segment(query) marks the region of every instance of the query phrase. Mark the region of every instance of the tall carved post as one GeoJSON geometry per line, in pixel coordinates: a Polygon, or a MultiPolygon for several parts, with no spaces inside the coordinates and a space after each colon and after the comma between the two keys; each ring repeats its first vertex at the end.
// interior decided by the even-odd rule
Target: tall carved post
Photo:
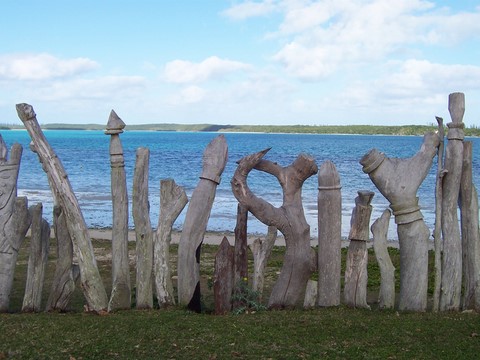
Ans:
{"type": "Polygon", "coordinates": [[[48,222],[42,217],[43,213],[43,207],[41,202],[31,208],[32,216],[30,252],[28,263],[27,277],[25,291],[22,308],[22,312],[37,312],[41,311],[42,294],[49,250],[50,226],[48,222]]]}
{"type": "Polygon", "coordinates": [[[150,219],[149,211],[148,188],[149,160],[150,153],[148,148],[138,148],[136,152],[136,160],[134,173],[132,201],[133,217],[135,227],[136,241],[136,305],[137,309],[149,309],[153,307],[153,232],[150,219]]]}
{"type": "Polygon", "coordinates": [[[106,135],[110,135],[111,188],[113,209],[112,244],[112,288],[110,300],[108,305],[110,310],[129,309],[131,305],[131,294],[128,249],[128,200],[126,178],[123,150],[119,135],[123,132],[125,124],[112,109],[109,117],[105,133],[106,135]]]}
{"type": "Polygon", "coordinates": [[[7,161],[7,147],[0,134],[0,239],[0,312],[4,312],[8,311],[11,290],[13,283],[14,273],[19,250],[23,242],[31,222],[31,218],[26,197],[17,197],[17,182],[22,151],[22,147],[18,144],[14,144],[11,149],[10,159],[7,161]]]}
{"type": "Polygon", "coordinates": [[[408,159],[387,158],[384,154],[375,149],[363,156],[359,163],[363,165],[363,171],[368,174],[371,180],[390,203],[395,219],[400,247],[400,266],[401,272],[399,306],[399,310],[425,311],[427,303],[428,265],[428,249],[429,229],[424,223],[416,195],[418,189],[428,173],[440,142],[438,135],[433,133],[429,133],[424,136],[423,145],[416,155],[408,159]]]}
{"type": "Polygon", "coordinates": [[[472,180],[472,142],[468,141],[464,143],[463,160],[463,169],[461,182],[460,201],[462,240],[463,258],[464,288],[463,309],[473,309],[480,312],[480,241],[479,218],[478,193],[472,180]]]}
{"type": "Polygon", "coordinates": [[[369,239],[369,225],[372,209],[370,203],[375,193],[368,191],[358,191],[358,195],[355,200],[355,207],[353,210],[351,220],[351,228],[349,236],[350,243],[347,254],[345,277],[344,297],[346,305],[354,307],[358,307],[370,309],[367,303],[367,284],[368,276],[367,272],[368,258],[368,252],[366,243],[369,239]]]}
{"type": "Polygon", "coordinates": [[[154,235],[154,270],[156,291],[159,304],[162,307],[175,304],[175,300],[173,292],[173,285],[171,277],[170,254],[170,248],[172,227],[175,221],[188,202],[187,196],[183,188],[177,185],[173,179],[166,179],[160,181],[160,211],[157,229],[154,235]]]}
{"type": "Polygon", "coordinates": [[[236,288],[243,279],[248,277],[248,256],[247,252],[248,248],[247,241],[247,229],[248,213],[248,209],[240,204],[238,204],[237,209],[237,220],[235,230],[235,245],[234,276],[234,285],[236,288]]]}
{"type": "Polygon", "coordinates": [[[98,312],[106,310],[108,305],[108,299],[99,273],[87,227],[82,213],[62,163],[48,143],[39,125],[34,111],[32,106],[27,104],[17,104],[16,108],[19,116],[29,133],[39,157],[49,173],[53,184],[58,191],[60,204],[65,212],[67,223],[69,233],[75,245],[75,249],[79,263],[82,286],[83,292],[86,299],[88,310],[98,312]]]}
{"type": "Polygon", "coordinates": [[[272,290],[268,306],[272,308],[279,308],[295,306],[301,298],[310,275],[316,267],[316,258],[314,250],[310,247],[310,227],[306,221],[301,198],[301,190],[305,180],[317,173],[318,169],[313,158],[305,154],[300,154],[292,164],[286,167],[282,167],[275,163],[262,159],[269,149],[250,155],[241,159],[231,181],[233,192],[239,203],[247,207],[254,216],[266,225],[277,227],[285,237],[286,249],[284,263],[279,277],[272,290]],[[276,177],[283,189],[283,205],[277,208],[264,200],[254,195],[247,184],[247,176],[253,168],[270,174],[276,177]]]}
{"type": "Polygon", "coordinates": [[[340,177],[333,163],[329,161],[325,161],[320,167],[318,179],[318,277],[318,286],[317,305],[321,307],[334,306],[340,305],[340,296],[341,258],[341,221],[342,217],[341,213],[342,209],[340,177]]]}
{"type": "Polygon", "coordinates": [[[207,224],[211,211],[216,190],[227,161],[228,149],[224,135],[220,135],[211,141],[204,152],[203,157],[203,167],[199,182],[192,195],[187,211],[178,249],[178,298],[179,304],[186,306],[190,309],[197,312],[201,311],[200,298],[200,283],[199,268],[201,247],[207,224]]]}
{"type": "Polygon", "coordinates": [[[447,136],[448,142],[446,148],[444,166],[446,172],[443,179],[442,218],[442,232],[444,244],[442,264],[442,281],[440,303],[440,310],[444,311],[451,310],[459,310],[460,306],[462,287],[462,243],[457,212],[458,206],[458,201],[462,171],[463,155],[464,124],[462,123],[465,107],[465,99],[463,93],[453,93],[449,95],[449,110],[452,120],[447,126],[449,128],[447,136]]]}

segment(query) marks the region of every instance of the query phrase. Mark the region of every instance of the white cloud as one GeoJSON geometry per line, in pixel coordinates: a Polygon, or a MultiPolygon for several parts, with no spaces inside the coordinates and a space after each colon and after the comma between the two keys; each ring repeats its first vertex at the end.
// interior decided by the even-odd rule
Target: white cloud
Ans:
{"type": "Polygon", "coordinates": [[[259,2],[251,1],[247,1],[233,6],[221,13],[225,16],[235,20],[242,20],[246,19],[250,17],[263,16],[275,11],[276,7],[274,0],[267,0],[259,2]]]}
{"type": "Polygon", "coordinates": [[[170,97],[168,102],[172,105],[179,105],[192,104],[200,102],[206,97],[207,91],[200,87],[193,85],[184,88],[178,93],[171,96],[170,97]]]}
{"type": "Polygon", "coordinates": [[[96,69],[98,65],[96,62],[86,58],[60,59],[45,53],[40,54],[30,54],[10,55],[0,56],[0,79],[13,80],[35,81],[40,80],[45,80],[68,77],[76,75],[96,69]]]}
{"type": "Polygon", "coordinates": [[[166,81],[173,83],[185,84],[188,83],[198,83],[213,79],[218,79],[236,71],[247,70],[251,67],[249,65],[241,62],[218,58],[219,57],[212,56],[199,63],[194,63],[189,61],[179,60],[175,60],[167,63],[164,70],[164,74],[166,81]]]}

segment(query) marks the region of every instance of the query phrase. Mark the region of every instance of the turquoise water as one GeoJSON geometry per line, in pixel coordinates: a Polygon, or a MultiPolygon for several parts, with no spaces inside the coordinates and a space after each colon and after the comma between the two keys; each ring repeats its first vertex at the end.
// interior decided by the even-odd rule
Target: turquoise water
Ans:
{"type": "MultiPolygon", "coordinates": [[[[372,222],[389,204],[375,188],[359,163],[359,159],[374,147],[391,157],[407,158],[415,154],[421,146],[422,137],[404,136],[373,136],[285,134],[227,133],[225,135],[229,149],[229,158],[219,186],[207,230],[218,231],[233,231],[235,226],[237,203],[231,191],[230,181],[236,167],[236,161],[246,155],[271,147],[265,158],[285,166],[289,165],[301,152],[307,153],[314,157],[319,167],[326,160],[333,161],[340,175],[342,188],[342,235],[348,236],[351,214],[358,189],[374,191],[372,222]]],[[[44,132],[47,139],[63,163],[80,204],[88,226],[100,228],[112,227],[110,184],[109,136],[100,131],[71,131],[49,130],[44,132]]],[[[150,160],[149,188],[152,224],[157,224],[159,209],[159,184],[161,179],[172,178],[185,189],[189,198],[198,182],[201,169],[203,152],[207,144],[219,133],[159,132],[128,131],[120,135],[123,144],[129,195],[132,191],[132,181],[135,162],[135,152],[138,147],[148,147],[151,153],[150,160]]],[[[29,149],[30,138],[26,131],[4,131],[0,133],[9,147],[16,141],[24,147],[18,185],[19,195],[28,196],[30,205],[41,201],[44,206],[44,217],[51,222],[52,200],[47,180],[35,155],[29,149]]],[[[249,177],[249,185],[256,195],[279,207],[282,202],[281,188],[273,176],[253,170],[249,177]]],[[[434,218],[434,196],[436,161],[419,191],[420,203],[427,225],[433,230],[434,218]]],[[[314,238],[317,234],[317,176],[313,176],[305,182],[303,190],[304,209],[314,238]]],[[[474,183],[480,189],[480,138],[467,138],[473,142],[474,156],[474,183]]],[[[266,233],[266,226],[251,217],[248,227],[248,233],[266,233]]],[[[181,229],[186,211],[186,207],[175,224],[175,228],[181,229]]],[[[396,230],[393,222],[388,236],[392,239],[396,239],[396,230]]],[[[132,219],[129,227],[133,227],[132,219]]]]}

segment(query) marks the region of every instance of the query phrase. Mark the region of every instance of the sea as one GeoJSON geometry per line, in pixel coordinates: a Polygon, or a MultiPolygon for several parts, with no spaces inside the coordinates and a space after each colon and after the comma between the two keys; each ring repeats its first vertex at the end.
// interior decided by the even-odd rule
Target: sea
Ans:
{"type": "MultiPolygon", "coordinates": [[[[340,176],[342,199],[342,236],[347,238],[350,230],[350,219],[359,190],[374,191],[371,223],[390,205],[375,187],[359,163],[360,158],[375,147],[389,157],[406,158],[413,156],[421,147],[423,136],[337,135],[309,134],[234,133],[226,132],[225,136],[228,146],[228,161],[217,190],[207,230],[228,233],[233,232],[236,224],[237,202],[231,190],[230,182],[239,160],[245,156],[267,148],[272,148],[264,158],[286,167],[293,162],[299,154],[304,153],[314,157],[319,167],[328,160],[334,163],[340,176]]],[[[133,176],[135,164],[136,150],[140,147],[150,148],[149,187],[150,214],[152,226],[157,227],[160,206],[160,180],[170,178],[184,188],[189,199],[198,183],[202,167],[202,154],[209,142],[221,133],[215,132],[126,131],[120,135],[124,152],[130,213],[133,176]]],[[[44,130],[45,136],[65,168],[88,227],[93,228],[112,228],[112,213],[109,147],[110,136],[101,131],[71,130],[44,130]]],[[[8,148],[15,142],[24,146],[18,182],[18,196],[27,196],[30,205],[42,202],[45,217],[51,224],[53,203],[49,184],[36,155],[29,149],[30,137],[26,130],[8,130],[0,132],[8,148]]],[[[255,194],[278,208],[282,203],[282,190],[275,177],[254,169],[248,176],[248,185],[255,194]]],[[[435,220],[435,182],[437,167],[436,157],[429,173],[418,191],[419,203],[427,226],[433,231],[435,220]]],[[[314,175],[305,181],[302,192],[304,210],[312,238],[318,237],[318,213],[317,208],[318,176],[314,175]]],[[[480,138],[465,138],[473,143],[473,177],[476,188],[480,188],[480,138]]],[[[267,226],[249,214],[248,233],[260,236],[267,233],[267,226]]],[[[396,227],[392,217],[388,234],[389,241],[397,241],[396,227]]],[[[175,230],[181,230],[188,204],[173,225],[175,230]]],[[[135,227],[130,214],[129,228],[135,227]]]]}

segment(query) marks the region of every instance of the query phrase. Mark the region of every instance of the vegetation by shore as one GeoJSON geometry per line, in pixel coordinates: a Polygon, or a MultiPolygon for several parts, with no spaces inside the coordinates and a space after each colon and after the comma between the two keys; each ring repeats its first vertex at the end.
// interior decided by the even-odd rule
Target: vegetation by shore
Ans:
{"type": "MultiPolygon", "coordinates": [[[[251,132],[274,133],[295,133],[318,134],[349,134],[372,135],[422,135],[429,131],[433,131],[437,130],[437,125],[413,125],[391,126],[365,125],[347,125],[343,126],[337,125],[287,125],[283,126],[277,125],[226,125],[204,124],[172,124],[164,123],[161,124],[127,125],[126,130],[139,131],[182,131],[205,132],[251,132]]],[[[94,124],[71,124],[53,123],[41,125],[43,129],[58,130],[104,130],[106,125],[94,124]]],[[[480,136],[480,127],[473,126],[465,129],[465,136],[480,136]]],[[[0,124],[0,129],[22,129],[23,125],[18,125],[0,124]]]]}

